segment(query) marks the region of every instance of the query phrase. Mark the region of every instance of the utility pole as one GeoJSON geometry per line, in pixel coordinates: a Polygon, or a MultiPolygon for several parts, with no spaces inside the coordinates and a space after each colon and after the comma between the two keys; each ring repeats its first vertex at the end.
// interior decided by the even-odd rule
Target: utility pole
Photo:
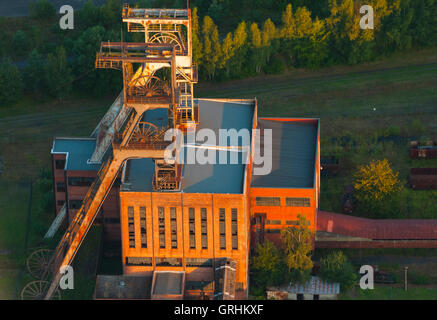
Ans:
{"type": "Polygon", "coordinates": [[[404,283],[405,291],[409,290],[408,289],[407,280],[408,268],[406,265],[405,269],[405,273],[404,271],[405,276],[404,279],[404,283]]]}

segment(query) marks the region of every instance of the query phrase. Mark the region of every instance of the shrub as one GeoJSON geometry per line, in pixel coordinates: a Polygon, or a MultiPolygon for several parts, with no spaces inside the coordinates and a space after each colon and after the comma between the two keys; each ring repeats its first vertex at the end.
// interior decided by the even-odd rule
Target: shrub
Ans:
{"type": "Polygon", "coordinates": [[[416,119],[412,122],[412,127],[414,134],[419,136],[423,134],[426,130],[426,128],[422,123],[420,120],[416,119]]]}
{"type": "Polygon", "coordinates": [[[413,275],[412,279],[412,283],[418,285],[426,285],[430,284],[430,280],[428,276],[424,275],[413,275]]]}
{"type": "Polygon", "coordinates": [[[358,171],[355,175],[355,184],[354,186],[357,191],[357,199],[367,202],[380,201],[397,192],[400,191],[400,181],[398,177],[399,172],[393,172],[389,162],[385,159],[383,160],[371,161],[369,165],[359,167],[358,171]]]}
{"type": "Polygon", "coordinates": [[[37,2],[32,2],[30,8],[30,16],[33,18],[39,19],[41,20],[50,19],[54,17],[56,13],[56,11],[53,5],[47,0],[40,0],[37,2]]]}
{"type": "Polygon", "coordinates": [[[255,249],[255,253],[253,259],[252,257],[251,265],[255,275],[254,277],[257,285],[263,288],[269,285],[279,285],[284,281],[286,272],[286,268],[283,255],[281,251],[270,241],[266,241],[262,244],[258,244],[255,249]]]}
{"type": "Polygon", "coordinates": [[[401,130],[400,127],[396,126],[391,126],[387,128],[386,129],[384,132],[384,136],[388,137],[389,136],[399,136],[401,134],[401,130]]]}
{"type": "Polygon", "coordinates": [[[3,58],[0,62],[0,105],[5,105],[13,103],[20,99],[23,91],[23,83],[21,75],[17,67],[12,62],[9,58],[3,58]]]}
{"type": "Polygon", "coordinates": [[[28,50],[29,46],[29,42],[25,32],[21,30],[18,30],[15,34],[12,42],[12,46],[14,50],[15,55],[20,56],[20,57],[25,56],[28,50]]]}
{"type": "Polygon", "coordinates": [[[351,288],[355,284],[357,277],[352,264],[348,261],[346,256],[344,255],[342,251],[339,251],[330,253],[327,257],[321,259],[320,264],[320,277],[325,280],[331,282],[339,282],[342,290],[345,291],[351,288]]]}
{"type": "Polygon", "coordinates": [[[283,61],[277,56],[274,56],[270,61],[264,68],[264,73],[269,74],[280,74],[284,72],[285,70],[285,65],[283,61]]]}

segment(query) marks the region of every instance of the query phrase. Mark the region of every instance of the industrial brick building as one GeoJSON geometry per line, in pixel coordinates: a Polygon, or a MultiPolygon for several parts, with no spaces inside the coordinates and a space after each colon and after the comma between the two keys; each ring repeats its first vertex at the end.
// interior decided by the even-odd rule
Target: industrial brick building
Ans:
{"type": "Polygon", "coordinates": [[[255,243],[267,238],[278,243],[280,228],[296,226],[299,214],[305,217],[311,230],[315,232],[320,188],[320,125],[318,119],[274,118],[258,118],[258,104],[256,99],[194,99],[193,86],[197,81],[197,67],[192,63],[191,44],[191,23],[189,10],[163,9],[132,9],[125,5],[122,16],[130,32],[144,32],[145,43],[103,42],[96,58],[96,68],[111,68],[123,71],[124,89],[89,138],[66,137],[55,138],[52,147],[52,157],[57,223],[67,216],[68,228],[41,277],[43,289],[36,298],[51,299],[56,292],[60,277],[58,269],[71,263],[92,224],[99,223],[103,225],[105,243],[119,243],[123,275],[97,276],[95,299],[243,299],[248,295],[250,250],[255,243]],[[208,140],[189,142],[189,132],[199,132],[203,129],[211,130],[217,138],[224,131],[249,132],[248,139],[227,137],[217,143],[208,140]],[[176,156],[173,163],[165,162],[166,150],[172,143],[164,137],[171,127],[184,133],[181,147],[172,149],[176,156]],[[253,174],[260,165],[254,161],[254,155],[265,153],[271,142],[271,170],[262,175],[253,174]],[[189,152],[212,154],[213,162],[188,161],[189,152]],[[159,79],[160,73],[166,67],[171,75],[169,83],[159,79]],[[266,131],[273,133],[271,141],[263,139],[266,131]]]}
{"type": "MultiPolygon", "coordinates": [[[[198,298],[201,292],[212,299],[217,292],[214,284],[216,263],[221,259],[231,259],[236,262],[235,287],[239,298],[246,297],[248,282],[248,262],[251,244],[266,239],[279,243],[280,228],[296,226],[298,214],[306,217],[311,230],[315,231],[320,182],[319,171],[319,120],[313,119],[257,118],[257,101],[241,101],[197,99],[199,107],[199,128],[232,129],[252,128],[273,129],[273,160],[271,173],[263,176],[252,176],[252,164],[184,164],[180,190],[169,192],[154,192],[152,186],[155,167],[152,159],[133,159],[126,162],[120,173],[120,184],[115,184],[102,207],[99,221],[104,226],[104,241],[113,242],[121,239],[123,271],[125,275],[139,275],[152,277],[154,271],[185,271],[185,298],[198,298]]],[[[67,212],[71,219],[87,190],[81,183],[97,175],[98,166],[87,163],[95,149],[95,139],[56,138],[52,150],[53,166],[65,164],[65,169],[54,169],[55,180],[65,184],[67,193],[55,187],[56,201],[68,201],[67,212]]],[[[145,112],[149,121],[157,123],[167,116],[161,108],[145,112]]],[[[61,209],[63,203],[59,202],[57,209],[61,209]]]]}

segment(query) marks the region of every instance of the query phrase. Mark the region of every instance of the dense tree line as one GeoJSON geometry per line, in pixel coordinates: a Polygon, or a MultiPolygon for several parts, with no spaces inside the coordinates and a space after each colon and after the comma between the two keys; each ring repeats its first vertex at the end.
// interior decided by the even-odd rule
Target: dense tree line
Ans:
{"type": "MultiPolygon", "coordinates": [[[[202,20],[202,23],[195,21],[197,36],[202,44],[195,56],[204,78],[215,79],[241,78],[262,73],[280,73],[287,67],[314,68],[336,64],[354,64],[373,60],[378,57],[415,46],[435,46],[437,42],[437,0],[414,1],[410,0],[370,0],[365,2],[374,8],[375,30],[362,30],[359,23],[361,18],[359,9],[364,2],[349,0],[331,0],[324,5],[329,9],[329,15],[318,7],[318,12],[323,18],[313,14],[307,7],[288,4],[282,12],[281,22],[276,24],[269,17],[261,24],[241,21],[235,29],[220,37],[213,36],[217,28],[210,17],[198,18],[196,7],[193,11],[193,19],[202,20]],[[209,51],[214,53],[215,57],[209,57],[209,51]],[[211,51],[210,44],[214,45],[214,50],[211,51]]],[[[294,1],[300,3],[305,1],[294,1]]]]}
{"type": "MultiPolygon", "coordinates": [[[[193,28],[193,48],[194,60],[199,66],[201,79],[224,80],[251,76],[262,73],[270,74],[283,72],[287,68],[315,68],[337,64],[354,64],[373,60],[379,57],[413,47],[435,46],[437,42],[437,0],[322,0],[318,1],[304,0],[191,0],[193,28]],[[364,4],[372,5],[375,12],[375,30],[360,30],[359,23],[361,16],[358,9],[364,4]]],[[[23,88],[31,93],[39,92],[40,97],[52,96],[60,99],[72,90],[94,94],[104,94],[118,90],[121,86],[121,72],[107,70],[93,71],[95,55],[101,41],[118,41],[124,28],[123,37],[124,41],[142,41],[141,33],[127,33],[121,21],[122,0],[109,0],[102,7],[96,7],[91,0],[87,1],[81,9],[75,12],[75,30],[60,30],[59,25],[59,16],[48,0],[40,0],[32,4],[30,11],[30,21],[11,24],[7,18],[0,18],[0,51],[1,61],[0,72],[14,68],[10,61],[25,61],[15,87],[19,91],[9,90],[0,97],[0,104],[9,103],[21,95],[23,88]],[[53,74],[60,71],[67,73],[61,77],[53,74]]],[[[186,0],[138,0],[137,7],[185,7],[186,0]]],[[[0,73],[0,89],[5,92],[2,80],[8,76],[0,73]]]]}

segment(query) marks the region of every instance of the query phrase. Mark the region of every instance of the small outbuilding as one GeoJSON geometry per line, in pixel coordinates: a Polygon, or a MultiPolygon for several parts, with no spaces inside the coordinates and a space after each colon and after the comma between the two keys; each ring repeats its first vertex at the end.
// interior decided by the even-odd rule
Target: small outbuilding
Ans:
{"type": "Polygon", "coordinates": [[[330,283],[323,280],[316,276],[312,276],[310,280],[304,284],[291,284],[283,286],[277,287],[268,287],[266,292],[267,296],[267,299],[282,300],[336,300],[338,295],[340,292],[340,283],[330,283]]]}

